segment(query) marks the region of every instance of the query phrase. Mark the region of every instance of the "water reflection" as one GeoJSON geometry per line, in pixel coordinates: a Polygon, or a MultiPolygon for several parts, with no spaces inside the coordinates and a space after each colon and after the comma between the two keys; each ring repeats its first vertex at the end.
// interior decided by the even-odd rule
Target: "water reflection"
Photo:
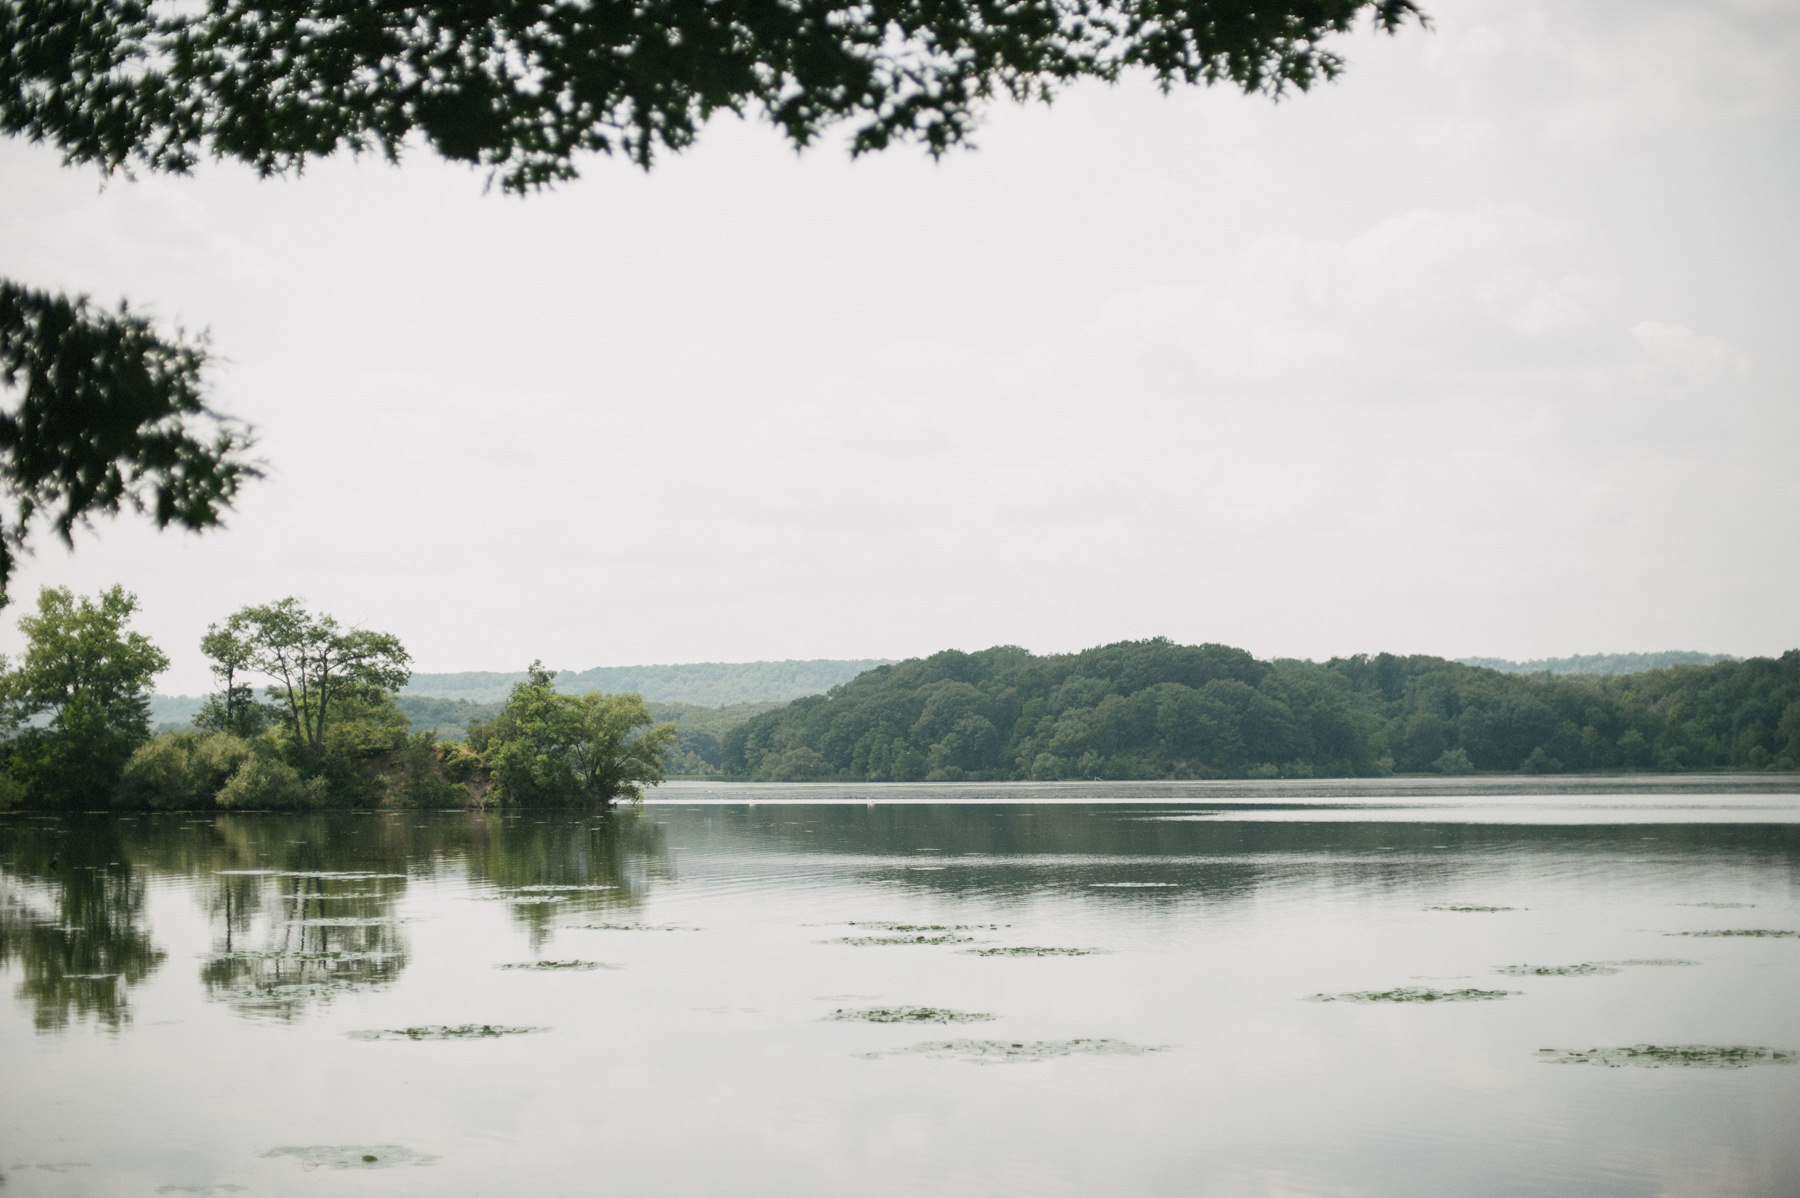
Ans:
{"type": "Polygon", "coordinates": [[[394,905],[405,884],[405,875],[351,872],[227,873],[217,876],[212,911],[221,931],[199,973],[208,995],[244,1013],[290,1018],[314,1004],[351,990],[394,982],[406,965],[407,949],[394,905]]]}
{"type": "Polygon", "coordinates": [[[18,996],[32,1002],[36,1027],[49,1032],[86,1017],[115,1030],[127,1020],[129,990],[161,965],[167,953],[153,942],[144,917],[147,882],[162,879],[185,884],[212,925],[211,944],[198,973],[207,996],[247,1015],[290,1019],[340,994],[394,983],[408,965],[409,946],[398,910],[411,882],[448,873],[466,878],[476,892],[504,901],[535,951],[571,913],[630,917],[654,880],[672,878],[662,827],[629,813],[538,818],[489,813],[293,816],[226,814],[207,818],[17,819],[0,824],[0,964],[21,966],[18,996]]]}
{"type": "Polygon", "coordinates": [[[76,1020],[91,1020],[114,1032],[129,1021],[129,990],[161,966],[166,954],[153,943],[144,925],[145,877],[132,867],[116,822],[102,819],[87,821],[29,821],[10,825],[4,848],[5,869],[0,870],[0,964],[19,964],[21,975],[15,994],[31,1006],[34,1024],[40,1031],[60,1030],[76,1020]]]}

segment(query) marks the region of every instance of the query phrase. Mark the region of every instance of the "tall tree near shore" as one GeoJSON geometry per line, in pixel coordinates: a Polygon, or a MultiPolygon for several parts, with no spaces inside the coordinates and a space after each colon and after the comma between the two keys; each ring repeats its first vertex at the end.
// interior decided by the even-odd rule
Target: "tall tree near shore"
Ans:
{"type": "Polygon", "coordinates": [[[323,755],[334,702],[400,690],[410,676],[410,656],[395,636],[364,629],[343,629],[332,616],[308,612],[297,598],[289,597],[270,604],[245,607],[219,625],[211,626],[201,645],[221,680],[235,679],[245,669],[269,678],[269,692],[300,753],[316,760],[323,755]]]}
{"type": "Polygon", "coordinates": [[[48,723],[27,728],[8,744],[9,768],[30,800],[55,806],[109,805],[123,766],[135,748],[148,738],[149,687],[155,675],[168,667],[168,659],[145,635],[125,628],[137,608],[136,597],[117,585],[90,599],[60,587],[41,590],[36,613],[18,620],[28,645],[17,668],[0,675],[8,722],[14,725],[48,715],[48,723]]]}

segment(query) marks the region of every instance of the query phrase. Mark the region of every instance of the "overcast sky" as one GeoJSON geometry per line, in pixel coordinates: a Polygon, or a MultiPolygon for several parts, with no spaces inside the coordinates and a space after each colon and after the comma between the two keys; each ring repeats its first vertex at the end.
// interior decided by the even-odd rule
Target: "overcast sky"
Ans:
{"type": "Polygon", "coordinates": [[[1800,647],[1800,301],[1800,4],[1427,0],[1436,28],[1344,39],[1350,70],[1337,82],[1278,104],[1225,91],[1079,88],[1050,107],[994,108],[972,150],[935,163],[910,148],[855,162],[830,145],[798,157],[764,129],[726,118],[650,174],[599,158],[557,193],[519,200],[435,159],[321,163],[296,180],[260,181],[238,166],[106,184],[42,147],[0,141],[0,269],[21,281],[133,306],[213,338],[215,404],[255,425],[268,469],[221,532],[159,535],[131,516],[79,537],[73,555],[45,537],[14,583],[22,607],[45,585],[134,590],[145,629],[175,662],[157,689],[198,694],[209,685],[198,637],[237,606],[295,594],[340,619],[400,635],[421,671],[824,657],[901,657],[1008,642],[1047,652],[1151,635],[1240,645],[1265,658],[1384,651],[1515,657],[1687,648],[1750,655],[1800,647]]]}

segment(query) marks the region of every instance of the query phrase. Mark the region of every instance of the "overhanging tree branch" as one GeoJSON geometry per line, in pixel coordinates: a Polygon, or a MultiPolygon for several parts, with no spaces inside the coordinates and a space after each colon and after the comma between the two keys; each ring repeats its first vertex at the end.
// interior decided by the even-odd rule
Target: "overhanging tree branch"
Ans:
{"type": "Polygon", "coordinates": [[[121,308],[117,315],[0,280],[0,427],[0,482],[8,493],[11,511],[0,516],[0,603],[4,602],[7,582],[36,519],[43,516],[66,543],[76,528],[97,514],[114,514],[126,505],[149,516],[159,528],[173,524],[196,531],[217,524],[244,481],[261,475],[247,455],[253,441],[247,429],[213,411],[203,400],[201,372],[209,360],[204,341],[163,337],[145,320],[121,308]]]}

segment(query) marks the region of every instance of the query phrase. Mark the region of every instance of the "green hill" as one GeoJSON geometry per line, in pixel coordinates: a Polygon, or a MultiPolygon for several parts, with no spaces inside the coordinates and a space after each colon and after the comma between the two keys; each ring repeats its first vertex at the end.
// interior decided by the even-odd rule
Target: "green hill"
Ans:
{"type": "MultiPolygon", "coordinates": [[[[740,704],[784,701],[824,692],[886,662],[880,659],[846,660],[802,660],[607,667],[558,673],[557,689],[574,695],[594,691],[639,693],[646,701],[717,707],[740,704]]],[[[524,672],[415,673],[402,695],[491,703],[504,701],[513,684],[525,677],[524,672]]]]}
{"type": "Polygon", "coordinates": [[[1361,656],[1328,661],[1260,660],[1223,645],[1186,646],[1159,639],[1109,645],[1074,654],[1039,657],[1017,647],[940,654],[877,668],[826,694],[803,698],[737,726],[724,739],[726,773],[761,780],[1009,780],[1373,776],[1389,773],[1463,773],[1800,768],[1800,650],[1765,658],[1617,675],[1508,674],[1431,657],[1361,656]]]}

